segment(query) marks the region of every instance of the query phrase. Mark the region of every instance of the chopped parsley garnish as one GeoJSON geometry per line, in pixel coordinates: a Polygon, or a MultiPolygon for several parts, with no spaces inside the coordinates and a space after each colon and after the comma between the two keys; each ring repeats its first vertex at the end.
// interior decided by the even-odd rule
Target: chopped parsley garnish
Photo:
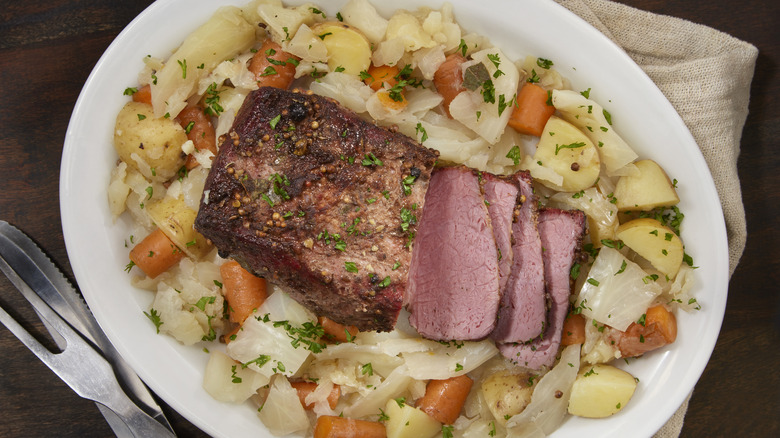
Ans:
{"type": "Polygon", "coordinates": [[[345,262],[345,270],[348,272],[356,273],[358,272],[358,268],[355,262],[345,262]]]}
{"type": "Polygon", "coordinates": [[[528,83],[538,83],[540,80],[540,78],[536,72],[535,69],[532,69],[532,73],[531,75],[527,80],[528,83]]]}
{"type": "Polygon", "coordinates": [[[412,212],[412,211],[406,208],[402,208],[400,212],[401,223],[401,227],[402,231],[407,232],[410,226],[416,224],[417,220],[416,216],[412,212]]]}
{"type": "Polygon", "coordinates": [[[588,88],[587,90],[580,92],[581,95],[587,99],[588,97],[589,99],[589,93],[590,95],[591,88],[588,88]]]}
{"type": "Polygon", "coordinates": [[[202,311],[205,311],[205,306],[208,304],[213,304],[215,301],[216,297],[215,296],[212,296],[208,297],[201,297],[195,305],[198,308],[202,311]]]}
{"type": "Polygon", "coordinates": [[[269,177],[269,181],[273,184],[273,191],[280,199],[289,201],[290,197],[284,188],[286,186],[290,186],[290,182],[286,175],[282,175],[275,173],[269,177]]]}
{"type": "Polygon", "coordinates": [[[138,92],[138,90],[137,88],[129,87],[124,90],[123,95],[128,95],[130,96],[138,92]]]}
{"type": "Polygon", "coordinates": [[[420,143],[421,143],[425,142],[428,138],[427,132],[420,122],[418,122],[416,126],[416,133],[418,134],[422,133],[421,140],[420,138],[420,143]]]}
{"type": "Polygon", "coordinates": [[[402,179],[402,186],[404,194],[408,196],[411,195],[411,188],[414,184],[416,180],[416,177],[412,175],[408,175],[402,179]]]}
{"type": "Polygon", "coordinates": [[[571,280],[575,280],[579,277],[581,266],[579,263],[575,263],[571,266],[573,267],[570,270],[570,277],[573,279],[571,280]]]}
{"type": "Polygon", "coordinates": [[[138,120],[141,121],[147,118],[145,115],[141,114],[137,114],[138,120]]]}
{"type": "Polygon", "coordinates": [[[554,65],[553,61],[543,58],[539,57],[538,59],[537,57],[536,64],[540,67],[546,69],[550,69],[550,67],[554,65]]]}
{"type": "Polygon", "coordinates": [[[159,334],[160,332],[160,327],[163,323],[164,324],[161,320],[159,313],[153,308],[151,308],[149,313],[145,312],[144,313],[150,321],[154,324],[156,329],[156,333],[159,334]]]}
{"type": "Polygon", "coordinates": [[[204,110],[204,114],[217,117],[225,110],[220,104],[219,89],[218,91],[216,82],[213,82],[207,89],[204,96],[204,101],[207,106],[204,110]]]}
{"type": "MultiPolygon", "coordinates": [[[[302,345],[308,350],[317,353],[321,352],[327,345],[318,341],[324,334],[324,330],[322,326],[308,321],[299,326],[293,325],[288,321],[272,321],[273,327],[282,328],[286,331],[288,336],[291,340],[291,344],[295,349],[302,345]]],[[[280,371],[284,371],[282,363],[277,363],[277,367],[280,371]]]]}
{"type": "Polygon", "coordinates": [[[262,77],[269,76],[279,74],[273,66],[267,66],[264,70],[262,74],[259,75],[262,77]]]}
{"type": "Polygon", "coordinates": [[[612,124],[611,114],[605,109],[603,109],[603,114],[606,120],[609,125],[613,125],[612,124]]]}
{"type": "Polygon", "coordinates": [[[231,375],[231,379],[232,383],[242,383],[242,378],[237,376],[236,374],[238,365],[233,365],[231,368],[232,373],[231,375]]]}
{"type": "Polygon", "coordinates": [[[370,362],[361,366],[361,373],[364,375],[372,376],[373,374],[373,370],[372,365],[370,362]]]}
{"type": "Polygon", "coordinates": [[[610,248],[618,249],[622,249],[625,245],[622,241],[618,240],[604,239],[601,240],[602,245],[603,245],[610,248]]]}
{"type": "Polygon", "coordinates": [[[270,120],[269,124],[272,129],[275,129],[278,123],[281,119],[281,114],[277,115],[277,116],[270,120]]]}
{"type": "Polygon", "coordinates": [[[467,44],[466,44],[464,39],[461,39],[458,47],[458,51],[460,51],[462,56],[465,57],[467,52],[468,48],[467,44]]]}
{"type": "Polygon", "coordinates": [[[515,145],[509,150],[505,158],[509,158],[513,160],[514,164],[514,165],[518,165],[520,161],[521,157],[521,152],[519,146],[515,145]]]}
{"type": "Polygon", "coordinates": [[[373,153],[369,153],[365,155],[365,158],[360,162],[364,166],[383,166],[383,162],[376,157],[373,153]]]}
{"type": "Polygon", "coordinates": [[[187,73],[187,66],[186,59],[182,60],[177,60],[178,63],[181,68],[182,72],[182,79],[186,79],[187,73]]]}
{"type": "Polygon", "coordinates": [[[556,144],[555,151],[555,155],[558,155],[558,152],[563,149],[573,149],[580,148],[585,146],[585,142],[577,142],[566,145],[560,145],[556,144]]]}

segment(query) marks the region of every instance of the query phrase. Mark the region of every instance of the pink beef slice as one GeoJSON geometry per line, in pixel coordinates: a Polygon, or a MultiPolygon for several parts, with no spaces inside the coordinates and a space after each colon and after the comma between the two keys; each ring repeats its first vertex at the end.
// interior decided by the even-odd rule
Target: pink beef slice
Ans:
{"type": "Polygon", "coordinates": [[[542,338],[529,343],[509,343],[497,345],[502,354],[516,364],[535,370],[553,365],[559,350],[563,324],[568,311],[571,291],[571,268],[580,255],[581,240],[585,231],[585,215],[580,211],[570,211],[555,209],[541,209],[538,226],[543,249],[544,272],[551,305],[547,317],[547,324],[542,338]]]}
{"type": "MultiPolygon", "coordinates": [[[[520,204],[515,220],[511,227],[511,231],[514,242],[511,247],[511,273],[502,295],[497,326],[491,336],[497,343],[523,343],[531,341],[543,332],[547,315],[547,295],[545,289],[544,265],[542,255],[542,243],[537,225],[538,217],[538,199],[533,192],[532,179],[526,171],[515,175],[515,180],[519,185],[520,196],[518,200],[520,204]]],[[[488,192],[486,184],[486,197],[488,192]]]]}
{"type": "Polygon", "coordinates": [[[292,297],[318,315],[364,330],[388,331],[393,329],[402,304],[411,258],[411,244],[423,206],[425,194],[437,154],[408,137],[365,121],[333,100],[303,92],[263,88],[249,94],[221,146],[206,181],[204,193],[194,227],[215,244],[221,256],[235,259],[251,272],[281,286],[292,297]]]}
{"type": "Polygon", "coordinates": [[[512,245],[512,227],[514,214],[518,199],[519,187],[512,179],[508,179],[487,173],[482,173],[482,184],[484,196],[492,224],[494,236],[498,250],[499,288],[503,295],[511,271],[513,258],[512,245]]]}
{"type": "Polygon", "coordinates": [[[497,250],[490,219],[481,191],[478,176],[468,169],[461,166],[441,169],[433,172],[425,201],[425,206],[415,241],[405,301],[411,314],[409,323],[425,338],[444,341],[455,340],[479,340],[487,337],[494,329],[500,297],[499,291],[497,250]]]}

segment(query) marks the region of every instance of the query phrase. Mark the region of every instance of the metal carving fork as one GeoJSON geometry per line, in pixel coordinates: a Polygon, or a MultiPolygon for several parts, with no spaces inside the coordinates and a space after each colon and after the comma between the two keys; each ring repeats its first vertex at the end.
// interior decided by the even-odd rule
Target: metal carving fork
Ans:
{"type": "MultiPolygon", "coordinates": [[[[100,354],[43,301],[29,286],[16,276],[8,275],[9,279],[29,302],[41,318],[63,338],[67,344],[61,353],[54,353],[44,346],[28,332],[0,306],[0,321],[40,359],[81,397],[100,403],[116,413],[136,437],[169,437],[174,435],[169,430],[139,408],[125,393],[120,386],[111,366],[105,358],[100,354]]],[[[0,271],[7,272],[12,268],[0,257],[0,271]]]]}

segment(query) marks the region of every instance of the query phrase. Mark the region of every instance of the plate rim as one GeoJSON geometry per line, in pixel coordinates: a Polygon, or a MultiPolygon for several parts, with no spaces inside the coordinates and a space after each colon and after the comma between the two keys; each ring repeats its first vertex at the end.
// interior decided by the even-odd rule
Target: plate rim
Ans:
{"type": "MultiPolygon", "coordinates": [[[[123,29],[103,53],[88,77],[76,103],[67,129],[60,171],[60,205],[63,233],[69,258],[76,278],[88,304],[101,302],[95,296],[101,292],[94,290],[94,281],[80,254],[76,229],[82,216],[80,209],[74,208],[72,201],[78,198],[78,190],[71,178],[79,172],[79,163],[73,162],[76,156],[78,120],[84,110],[88,95],[93,91],[107,62],[121,46],[133,38],[135,29],[145,22],[146,18],[173,5],[183,3],[183,0],[159,0],[149,6],[123,29]]],[[[661,105],[666,107],[667,117],[675,118],[677,134],[696,147],[687,153],[694,155],[698,166],[704,165],[708,179],[702,185],[708,198],[714,196],[718,206],[716,217],[710,221],[719,247],[727,250],[718,260],[718,264],[705,267],[716,272],[718,282],[723,281],[722,306],[707,307],[707,312],[713,312],[717,323],[708,327],[715,332],[699,338],[705,345],[706,357],[699,355],[685,379],[686,385],[693,378],[692,390],[698,380],[711,356],[722,324],[728,285],[728,258],[725,221],[713,180],[700,149],[682,119],[669,101],[641,68],[615,43],[572,12],[552,0],[515,2],[503,0],[494,2],[502,7],[511,3],[533,3],[537,7],[548,8],[558,14],[570,24],[588,29],[588,38],[595,38],[610,51],[608,55],[622,58],[632,73],[640,75],[645,86],[649,85],[663,98],[661,105]]],[[[163,400],[200,428],[214,436],[222,433],[203,420],[192,409],[174,397],[135,357],[103,314],[97,312],[95,316],[117,348],[139,374],[163,400]]],[[[664,418],[658,429],[672,416],[688,395],[677,391],[652,419],[664,418]]],[[[417,2],[429,6],[442,3],[438,1],[417,2]]],[[[249,1],[231,0],[230,4],[245,4],[249,1]]],[[[263,430],[262,424],[258,421],[256,430],[263,430]]],[[[161,343],[177,347],[169,340],[161,343]]],[[[83,206],[85,200],[79,199],[78,205],[83,206]]],[[[458,6],[453,9],[458,18],[458,6]]]]}

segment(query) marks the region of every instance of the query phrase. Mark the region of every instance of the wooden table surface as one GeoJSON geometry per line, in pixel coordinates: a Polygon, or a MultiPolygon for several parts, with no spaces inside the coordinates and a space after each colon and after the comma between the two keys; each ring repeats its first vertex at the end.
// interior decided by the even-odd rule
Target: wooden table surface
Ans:
{"type": "MultiPolygon", "coordinates": [[[[674,0],[620,0],[635,7],[708,25],[754,44],[760,50],[751,91],[750,111],[743,134],[739,168],[748,225],[748,241],[744,256],[731,281],[725,318],[714,353],[694,392],[681,436],[780,436],[780,305],[778,298],[780,279],[780,195],[780,104],[778,10],[776,2],[762,0],[689,2],[674,0]]],[[[28,0],[3,3],[0,22],[0,217],[31,235],[73,281],[62,236],[58,194],[59,168],[63,141],[68,121],[81,87],[103,51],[130,20],[152,2],[145,0],[28,0]]],[[[111,431],[93,403],[79,398],[5,329],[0,327],[0,437],[26,437],[55,436],[88,438],[111,436],[111,431]]],[[[180,437],[206,436],[202,432],[167,406],[162,406],[180,437]]],[[[5,306],[19,305],[21,300],[6,279],[0,275],[0,302],[5,306]]]]}

